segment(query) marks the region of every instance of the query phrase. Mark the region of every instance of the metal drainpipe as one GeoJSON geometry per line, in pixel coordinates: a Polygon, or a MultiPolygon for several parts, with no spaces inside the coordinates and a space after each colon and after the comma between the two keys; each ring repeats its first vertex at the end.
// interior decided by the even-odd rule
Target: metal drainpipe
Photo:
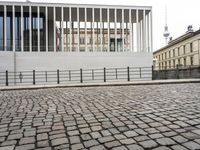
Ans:
{"type": "Polygon", "coordinates": [[[14,52],[14,85],[16,85],[16,52],[14,52]]]}

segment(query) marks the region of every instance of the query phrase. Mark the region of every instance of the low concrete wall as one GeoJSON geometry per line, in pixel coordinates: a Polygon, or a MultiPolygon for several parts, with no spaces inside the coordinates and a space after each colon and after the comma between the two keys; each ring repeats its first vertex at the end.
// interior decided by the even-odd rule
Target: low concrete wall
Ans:
{"type": "Polygon", "coordinates": [[[79,69],[81,68],[86,69],[90,68],[96,69],[105,67],[110,68],[115,68],[131,66],[132,67],[148,67],[152,66],[152,53],[148,53],[118,52],[109,52],[111,53],[105,52],[46,52],[9,52],[0,52],[0,72],[5,70],[12,71],[18,71],[35,70],[40,71],[40,70],[44,71],[60,69],[60,70],[73,69],[79,69]]]}
{"type": "Polygon", "coordinates": [[[200,78],[200,66],[195,66],[195,67],[179,68],[164,70],[154,70],[153,73],[153,79],[157,80],[158,79],[179,79],[194,78],[200,78]]]}

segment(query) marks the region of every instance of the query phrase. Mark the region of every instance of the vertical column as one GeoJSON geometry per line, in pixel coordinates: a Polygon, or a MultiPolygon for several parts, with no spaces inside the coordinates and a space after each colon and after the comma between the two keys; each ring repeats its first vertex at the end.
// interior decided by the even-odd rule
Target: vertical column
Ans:
{"type": "Polygon", "coordinates": [[[150,36],[151,42],[151,47],[150,52],[153,52],[153,21],[152,14],[152,10],[151,8],[150,15],[150,32],[151,38],[150,36]]]}
{"type": "Polygon", "coordinates": [[[79,7],[77,7],[77,27],[78,39],[77,37],[78,41],[78,52],[80,52],[80,24],[79,11],[79,7]]]}
{"type": "Polygon", "coordinates": [[[4,51],[7,51],[7,35],[6,37],[7,31],[7,27],[6,29],[7,25],[6,26],[7,18],[7,9],[5,4],[4,7],[4,51]]]}
{"type": "Polygon", "coordinates": [[[145,10],[143,10],[143,29],[142,27],[143,35],[143,52],[146,52],[146,17],[145,10]]]}
{"type": "Polygon", "coordinates": [[[30,5],[29,8],[29,51],[32,52],[32,10],[30,5]]]}
{"type": "Polygon", "coordinates": [[[40,9],[38,5],[37,8],[37,28],[38,36],[37,41],[38,39],[38,52],[40,52],[40,9]]]}
{"type": "Polygon", "coordinates": [[[136,23],[137,37],[137,52],[140,52],[140,30],[139,17],[139,11],[137,8],[136,13],[136,23]]]}
{"type": "Polygon", "coordinates": [[[85,51],[87,52],[88,51],[87,48],[87,8],[85,8],[85,51]]]}
{"type": "Polygon", "coordinates": [[[103,49],[103,43],[102,40],[103,42],[102,37],[102,8],[100,8],[100,48],[102,53],[103,49]]]}
{"type": "Polygon", "coordinates": [[[69,40],[70,52],[72,51],[72,26],[71,13],[72,15],[71,11],[71,7],[69,7],[69,19],[70,27],[70,31],[69,40]]]}
{"type": "Polygon", "coordinates": [[[22,34],[24,34],[23,30],[24,32],[23,25],[24,21],[23,20],[23,6],[21,6],[21,50],[23,53],[24,49],[24,35],[22,34]]]}
{"type": "Polygon", "coordinates": [[[131,11],[133,10],[129,9],[129,32],[130,40],[129,44],[130,48],[130,51],[133,51],[133,48],[132,39],[133,41],[132,36],[133,31],[132,30],[132,17],[131,13],[132,15],[131,11]]]}
{"type": "Polygon", "coordinates": [[[108,45],[107,44],[108,48],[108,52],[110,52],[110,21],[109,8],[107,10],[107,33],[108,45]]]}
{"type": "Polygon", "coordinates": [[[92,8],[92,31],[93,29],[92,36],[92,44],[93,50],[92,50],[94,53],[95,47],[94,43],[95,45],[94,35],[94,8],[92,8]]]}
{"type": "Polygon", "coordinates": [[[15,51],[15,7],[13,4],[12,9],[12,19],[13,23],[12,21],[12,26],[13,30],[12,28],[13,35],[12,33],[13,37],[13,40],[12,38],[13,42],[13,51],[15,51]]]}
{"type": "Polygon", "coordinates": [[[115,51],[118,51],[117,46],[117,9],[115,7],[114,12],[114,17],[115,21],[114,25],[115,37],[115,51]]]}
{"type": "Polygon", "coordinates": [[[53,8],[53,29],[54,27],[53,31],[54,35],[53,33],[54,37],[54,52],[56,52],[56,46],[57,48],[56,41],[56,10],[54,6],[53,8]]]}
{"type": "Polygon", "coordinates": [[[150,35],[149,32],[149,12],[147,15],[147,24],[146,22],[147,26],[147,32],[146,30],[147,36],[147,47],[146,45],[147,49],[147,53],[148,52],[150,51],[149,47],[150,49],[150,45],[149,38],[150,40],[149,35],[150,35]]]}
{"type": "Polygon", "coordinates": [[[45,37],[46,43],[45,41],[46,45],[46,52],[48,52],[48,8],[46,5],[45,10],[45,23],[46,29],[45,27],[46,31],[45,30],[46,39],[45,37]]]}
{"type": "Polygon", "coordinates": [[[61,50],[63,53],[64,49],[64,40],[63,27],[63,9],[65,8],[61,7],[61,50]]]}
{"type": "Polygon", "coordinates": [[[122,9],[122,51],[124,52],[125,51],[124,44],[124,9],[122,9]]]}

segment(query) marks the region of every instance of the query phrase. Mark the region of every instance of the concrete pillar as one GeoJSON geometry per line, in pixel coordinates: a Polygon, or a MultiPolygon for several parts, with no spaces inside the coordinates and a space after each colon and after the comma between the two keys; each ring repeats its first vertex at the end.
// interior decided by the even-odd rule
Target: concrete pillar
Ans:
{"type": "Polygon", "coordinates": [[[85,10],[85,51],[87,52],[88,51],[87,46],[87,8],[83,9],[85,10]]]}
{"type": "Polygon", "coordinates": [[[124,52],[125,51],[124,44],[124,9],[122,9],[122,51],[124,52]]]}
{"type": "Polygon", "coordinates": [[[57,8],[53,7],[53,26],[54,30],[53,28],[54,38],[54,51],[55,53],[57,48],[56,45],[57,47],[56,42],[56,9],[57,8]]]}
{"type": "Polygon", "coordinates": [[[30,5],[29,8],[29,51],[32,52],[32,10],[30,5]]]}
{"type": "Polygon", "coordinates": [[[61,7],[61,50],[63,53],[64,49],[64,40],[63,27],[63,9],[65,8],[61,7]]]}
{"type": "Polygon", "coordinates": [[[45,31],[46,29],[45,33],[46,39],[45,37],[46,42],[45,40],[46,46],[46,52],[48,52],[48,8],[46,5],[45,10],[45,28],[46,26],[45,31]]]}
{"type": "Polygon", "coordinates": [[[13,27],[12,25],[13,30],[12,28],[13,35],[12,33],[13,37],[13,40],[12,38],[13,42],[13,50],[15,53],[15,7],[13,4],[12,9],[12,19],[13,23],[12,21],[13,27]]]}
{"type": "Polygon", "coordinates": [[[37,27],[38,37],[37,41],[38,39],[38,52],[40,52],[40,9],[38,5],[37,10],[37,27]]]}
{"type": "Polygon", "coordinates": [[[108,36],[107,40],[108,38],[108,43],[107,47],[108,45],[108,50],[106,51],[110,52],[110,21],[109,8],[107,10],[107,27],[108,25],[107,30],[107,35],[108,33],[107,38],[108,36]]]}
{"type": "Polygon", "coordinates": [[[21,50],[23,53],[24,49],[24,38],[23,29],[24,31],[23,26],[24,22],[23,17],[23,6],[21,6],[21,50]]]}

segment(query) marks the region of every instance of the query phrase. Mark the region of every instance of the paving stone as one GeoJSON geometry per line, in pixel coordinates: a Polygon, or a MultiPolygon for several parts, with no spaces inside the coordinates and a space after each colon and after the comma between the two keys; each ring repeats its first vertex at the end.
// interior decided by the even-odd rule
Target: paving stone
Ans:
{"type": "Polygon", "coordinates": [[[77,143],[79,144],[75,144],[71,145],[72,150],[77,150],[85,148],[84,147],[82,143],[77,143]]]}
{"type": "Polygon", "coordinates": [[[42,134],[37,134],[37,140],[39,141],[43,140],[47,140],[48,138],[48,134],[46,133],[40,133],[42,134]]]}
{"type": "Polygon", "coordinates": [[[175,145],[171,147],[173,150],[188,150],[188,149],[180,145],[175,145]]]}
{"type": "Polygon", "coordinates": [[[200,148],[200,144],[195,143],[197,142],[190,141],[185,143],[182,145],[190,149],[191,150],[199,150],[200,148]]]}
{"type": "Polygon", "coordinates": [[[59,139],[55,139],[51,140],[52,146],[54,146],[64,144],[69,142],[67,138],[57,138],[59,139]]]}
{"type": "Polygon", "coordinates": [[[21,138],[19,142],[19,145],[28,144],[36,143],[35,142],[35,137],[23,137],[25,138],[21,138]]]}
{"type": "Polygon", "coordinates": [[[121,145],[119,141],[113,141],[105,143],[105,146],[108,148],[112,148],[118,146],[120,146],[121,145]]]}
{"type": "Polygon", "coordinates": [[[129,150],[144,150],[142,147],[136,144],[132,144],[127,146],[129,150]]]}
{"type": "Polygon", "coordinates": [[[142,147],[147,148],[153,148],[157,146],[158,145],[155,141],[151,140],[146,140],[148,141],[139,142],[141,146],[142,144],[142,147]]]}
{"type": "Polygon", "coordinates": [[[152,150],[171,150],[171,149],[165,146],[163,146],[159,147],[152,150]]]}
{"type": "Polygon", "coordinates": [[[33,144],[29,144],[25,145],[17,146],[16,145],[15,150],[28,150],[35,149],[35,145],[33,144]]]}
{"type": "Polygon", "coordinates": [[[15,145],[14,147],[14,145],[10,146],[6,146],[0,147],[0,150],[14,150],[15,145]]]}
{"type": "Polygon", "coordinates": [[[134,137],[138,135],[135,131],[127,131],[123,133],[128,137],[134,137]]]}
{"type": "Polygon", "coordinates": [[[104,137],[98,138],[98,141],[101,143],[109,142],[115,140],[113,136],[106,136],[108,137],[104,137]]]}
{"type": "Polygon", "coordinates": [[[48,147],[49,145],[49,140],[45,140],[41,141],[37,141],[37,147],[48,147]]]}
{"type": "Polygon", "coordinates": [[[90,148],[88,149],[90,150],[108,150],[102,145],[96,145],[98,146],[94,146],[90,148]]]}
{"type": "Polygon", "coordinates": [[[161,145],[172,145],[176,144],[176,142],[169,138],[158,138],[160,139],[156,139],[156,143],[157,142],[161,145]]]}
{"type": "Polygon", "coordinates": [[[88,148],[92,146],[98,145],[100,143],[96,140],[90,140],[86,141],[82,144],[84,144],[86,148],[88,148]]]}

